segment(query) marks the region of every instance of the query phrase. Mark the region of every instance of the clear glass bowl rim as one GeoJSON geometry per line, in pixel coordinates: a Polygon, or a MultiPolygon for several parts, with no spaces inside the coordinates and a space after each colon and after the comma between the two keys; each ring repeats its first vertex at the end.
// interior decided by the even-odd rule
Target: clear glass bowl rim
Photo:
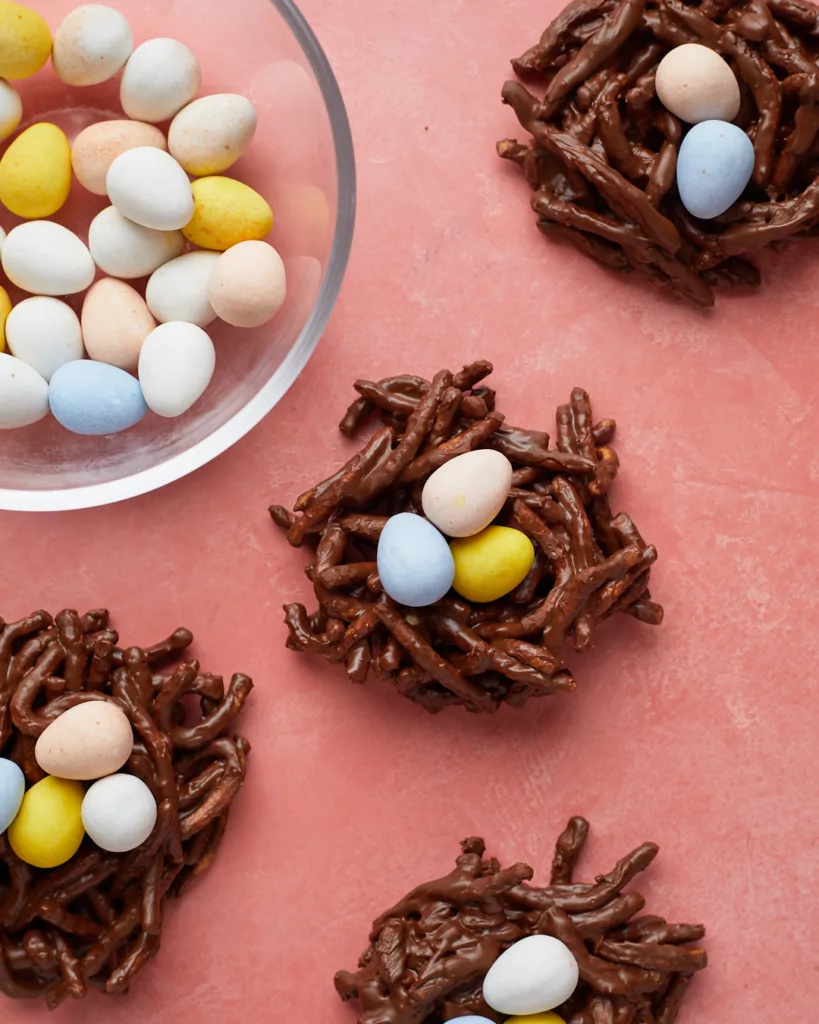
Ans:
{"type": "Polygon", "coordinates": [[[320,289],[312,310],[295,343],[277,370],[253,398],[229,420],[210,435],[187,450],[148,469],[117,480],[75,488],[34,490],[0,489],[0,509],[12,511],[62,511],[94,507],[121,501],[157,489],[185,476],[211,461],[241,439],[273,409],[302,371],[322,335],[334,307],[346,270],[353,238],[356,200],[356,174],[352,137],[346,110],[338,84],[324,51],[306,20],[292,0],[270,0],[289,27],[304,53],[318,82],[328,113],[334,144],[338,196],[336,220],[332,246],[320,289]]]}

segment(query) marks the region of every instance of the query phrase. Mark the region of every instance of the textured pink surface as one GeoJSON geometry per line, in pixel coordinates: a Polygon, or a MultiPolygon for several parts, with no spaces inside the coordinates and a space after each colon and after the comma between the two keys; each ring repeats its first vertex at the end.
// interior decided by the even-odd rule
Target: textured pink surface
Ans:
{"type": "MultiPolygon", "coordinates": [[[[126,640],[148,641],[183,622],[196,632],[201,659],[215,670],[244,669],[258,682],[242,725],[254,743],[250,776],[214,870],[188,898],[169,912],[161,955],[126,1001],[90,1000],[59,1011],[68,1024],[274,1022],[351,1024],[355,1017],[333,994],[333,970],[354,965],[373,916],[415,882],[448,870],[462,836],[481,832],[498,855],[546,867],[554,835],[572,812],[592,818],[588,872],[603,871],[628,848],[650,838],[663,847],[647,888],[651,910],[708,924],[712,967],[697,982],[682,1020],[742,1024],[752,1020],[812,1021],[819,966],[810,944],[819,928],[815,750],[817,679],[815,503],[819,482],[816,416],[819,357],[814,294],[819,248],[811,243],[771,263],[761,295],[722,300],[711,315],[672,303],[542,240],[533,226],[526,185],[494,156],[494,140],[514,131],[513,118],[497,101],[508,58],[533,42],[558,2],[468,0],[305,0],[304,8],[334,64],[347,100],[358,150],[361,213],[349,276],[327,335],[302,378],[262,426],[223,458],[185,481],[122,507],[48,517],[0,514],[3,549],[0,610],[7,619],[37,607],[109,605],[126,640]],[[602,631],[597,650],[576,663],[578,692],[488,719],[453,713],[431,718],[376,685],[356,689],[330,667],[285,652],[280,603],[308,591],[300,554],[290,550],[266,519],[267,503],[288,500],[335,465],[347,447],[332,430],[356,376],[455,367],[477,355],[494,359],[501,404],[521,425],[546,426],[575,383],[590,390],[597,414],[616,417],[623,470],[614,496],[661,551],[652,591],[666,605],[666,624],[657,631],[628,620],[602,631]]],[[[3,1022],[29,1022],[45,1010],[3,1003],[3,1022]]]]}

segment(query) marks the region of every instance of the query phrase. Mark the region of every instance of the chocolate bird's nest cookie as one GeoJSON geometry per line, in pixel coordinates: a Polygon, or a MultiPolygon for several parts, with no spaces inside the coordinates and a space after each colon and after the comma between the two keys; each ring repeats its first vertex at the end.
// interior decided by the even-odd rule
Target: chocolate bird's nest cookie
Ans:
{"type": "Polygon", "coordinates": [[[505,83],[503,97],[532,139],[526,144],[508,139],[498,144],[499,155],[520,165],[533,192],[532,205],[545,235],[565,240],[610,269],[641,271],[654,284],[706,307],[714,302],[713,286],[759,285],[759,270],[747,257],[764,248],[780,248],[790,239],[815,234],[819,213],[819,8],[801,0],[704,0],[696,6],[676,0],[574,0],[556,18],[535,46],[511,63],[518,77],[536,82],[537,97],[516,80],[505,83]],[[684,126],[656,98],[654,78],[659,61],[673,48],[686,42],[705,45],[723,56],[735,72],[741,91],[741,107],[735,123],[748,133],[756,150],[752,180],[741,200],[712,222],[694,219],[681,204],[675,184],[676,161],[684,126]]]}
{"type": "Polygon", "coordinates": [[[219,676],[200,672],[197,661],[186,661],[165,674],[158,671],[192,643],[192,633],[182,628],[152,647],[121,649],[106,610],[81,615],[63,610],[55,619],[42,610],[16,623],[0,623],[0,754],[17,762],[30,786],[45,777],[33,756],[37,737],[63,712],[85,701],[111,701],[129,717],[135,736],[133,751],[124,769],[146,782],[158,804],[155,830],[144,844],[126,855],[103,852],[88,840],[68,863],[51,870],[36,870],[16,858],[6,836],[0,836],[0,991],[13,998],[43,998],[51,1009],[68,997],[81,998],[92,987],[110,994],[125,993],[134,976],[159,951],[165,900],[179,895],[211,865],[226,827],[231,802],[244,781],[249,743],[226,732],[253,687],[247,675],[234,675],[227,689],[219,676]]]}
{"type": "Polygon", "coordinates": [[[652,625],[662,622],[662,608],[649,599],[649,569],[658,556],[625,513],[613,513],[607,496],[620,462],[610,443],[616,427],[612,420],[594,421],[587,393],[575,388],[568,404],[558,407],[555,446],[545,432],[509,426],[495,407],[495,391],[480,383],[493,370],[490,362],[478,361],[455,373],[442,369],[431,382],[414,375],[400,375],[375,382],[360,380],[354,385],[359,394],[339,426],[343,433],[353,437],[377,409],[383,424],[358,453],[329,478],[298,497],[293,512],[273,505],[269,512],[295,548],[307,543],[316,553],[307,570],[319,607],[310,615],[301,603],[285,604],[289,648],[344,664],[351,681],[363,683],[371,672],[432,713],[457,704],[471,711],[494,712],[502,703],[521,708],[530,697],[574,690],[575,682],[558,654],[567,637],[579,652],[590,648],[601,621],[622,612],[652,625]],[[427,477],[459,454],[487,446],[503,453],[513,465],[512,489],[498,520],[529,535],[537,551],[528,577],[511,593],[491,604],[473,604],[454,594],[427,608],[403,609],[383,593],[376,566],[377,539],[390,516],[404,511],[422,514],[421,493],[427,477]]]}
{"type": "Polygon", "coordinates": [[[580,981],[574,995],[555,1011],[569,1024],[673,1024],[694,974],[707,966],[706,950],[690,945],[705,937],[702,925],[670,924],[656,915],[637,917],[646,905],[641,894],[622,891],[656,858],[658,846],[646,842],[590,883],[575,883],[572,874],[588,833],[588,822],[576,816],[558,839],[549,884],[541,889],[528,884],[534,870],[521,862],[503,870],[495,858],[484,858],[485,844],[481,838],[465,839],[454,870],[445,877],[419,886],[375,920],[368,945],[355,972],[339,971],[334,982],[343,1000],[357,1000],[361,1008],[358,1024],[442,1024],[473,1013],[501,1023],[506,1017],[489,1008],[482,996],[483,978],[502,952],[523,937],[540,934],[556,937],[568,947],[579,965],[580,981]]]}

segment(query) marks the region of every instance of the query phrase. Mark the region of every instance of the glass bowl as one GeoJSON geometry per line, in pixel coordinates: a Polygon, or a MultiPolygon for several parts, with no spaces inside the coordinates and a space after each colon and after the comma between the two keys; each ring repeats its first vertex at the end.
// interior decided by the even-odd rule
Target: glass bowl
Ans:
{"type": "MultiPolygon", "coordinates": [[[[256,136],[246,154],[226,173],[254,186],[271,204],[276,219],[269,240],[282,254],[287,269],[288,293],[284,306],[269,324],[254,330],[240,330],[217,321],[208,328],[217,351],[217,367],[210,388],[188,413],[171,421],[149,413],[139,425],[115,436],[86,437],[69,434],[51,416],[31,427],[0,432],[0,509],[34,511],[77,509],[119,501],[158,488],[202,466],[234,444],[272,409],[300,373],[319,340],[337,298],[351,247],[355,208],[355,166],[349,124],[335,77],[310,27],[291,0],[227,0],[206,4],[196,0],[105,0],[129,18],[136,45],[154,36],[174,36],[195,51],[204,74],[199,95],[232,91],[251,98],[260,116],[256,136]]],[[[119,78],[88,88],[68,87],[56,79],[49,63],[35,77],[14,83],[23,96],[23,127],[44,120],[60,125],[71,140],[86,126],[104,118],[124,118],[118,99],[119,78]]],[[[86,192],[75,180],[68,203],[53,219],[68,226],[86,240],[89,222],[109,201],[86,192]]],[[[77,3],[70,0],[27,0],[47,20],[52,30],[77,3]]],[[[0,207],[0,225],[8,232],[19,220],[0,207]]],[[[81,295],[65,299],[79,314],[81,295]]],[[[15,302],[24,296],[4,282],[15,302]]]]}

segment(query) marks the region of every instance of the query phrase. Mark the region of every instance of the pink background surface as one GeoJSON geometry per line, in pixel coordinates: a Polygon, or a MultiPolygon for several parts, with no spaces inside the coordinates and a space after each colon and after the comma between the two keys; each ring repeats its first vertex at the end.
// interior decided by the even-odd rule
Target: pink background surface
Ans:
{"type": "MultiPolygon", "coordinates": [[[[478,832],[504,861],[526,860],[545,872],[555,836],[571,813],[588,815],[594,829],[585,865],[591,876],[646,838],[663,847],[646,886],[650,911],[708,924],[711,966],[692,991],[683,1021],[813,1020],[819,965],[811,942],[819,928],[816,801],[817,552],[813,524],[819,480],[816,407],[819,364],[814,289],[819,248],[807,244],[772,262],[758,296],[723,299],[710,315],[667,301],[638,281],[623,281],[537,235],[522,179],[494,157],[494,142],[516,128],[497,98],[511,57],[531,44],[559,5],[555,0],[413,0],[304,0],[303,7],[332,60],[347,101],[358,151],[361,209],[349,275],[325,338],[300,381],[261,426],[228,454],[187,480],[122,506],[55,516],[0,514],[3,549],[0,611],[7,619],[37,608],[109,606],[126,642],[149,642],[182,623],[194,630],[202,662],[214,671],[245,670],[258,683],[241,724],[254,746],[249,777],[215,868],[169,915],[161,954],[125,1002],[90,1000],[59,1011],[68,1024],[273,1021],[351,1024],[356,1017],[334,996],[333,972],[355,964],[373,916],[417,882],[449,870],[460,838],[478,832]],[[285,652],[281,601],[308,597],[302,554],[288,548],[265,514],[270,501],[286,501],[335,467],[348,447],[333,430],[356,377],[455,368],[475,356],[493,359],[500,406],[522,425],[550,429],[555,405],[578,383],[590,391],[597,416],[616,417],[622,470],[613,497],[661,552],[652,590],[666,608],[666,625],[655,631],[624,617],[601,632],[597,650],[575,662],[579,691],[486,719],[453,712],[430,718],[376,683],[356,689],[332,667],[285,652]]],[[[41,1007],[2,1004],[2,1020],[16,1024],[46,1013],[41,1007]]]]}

